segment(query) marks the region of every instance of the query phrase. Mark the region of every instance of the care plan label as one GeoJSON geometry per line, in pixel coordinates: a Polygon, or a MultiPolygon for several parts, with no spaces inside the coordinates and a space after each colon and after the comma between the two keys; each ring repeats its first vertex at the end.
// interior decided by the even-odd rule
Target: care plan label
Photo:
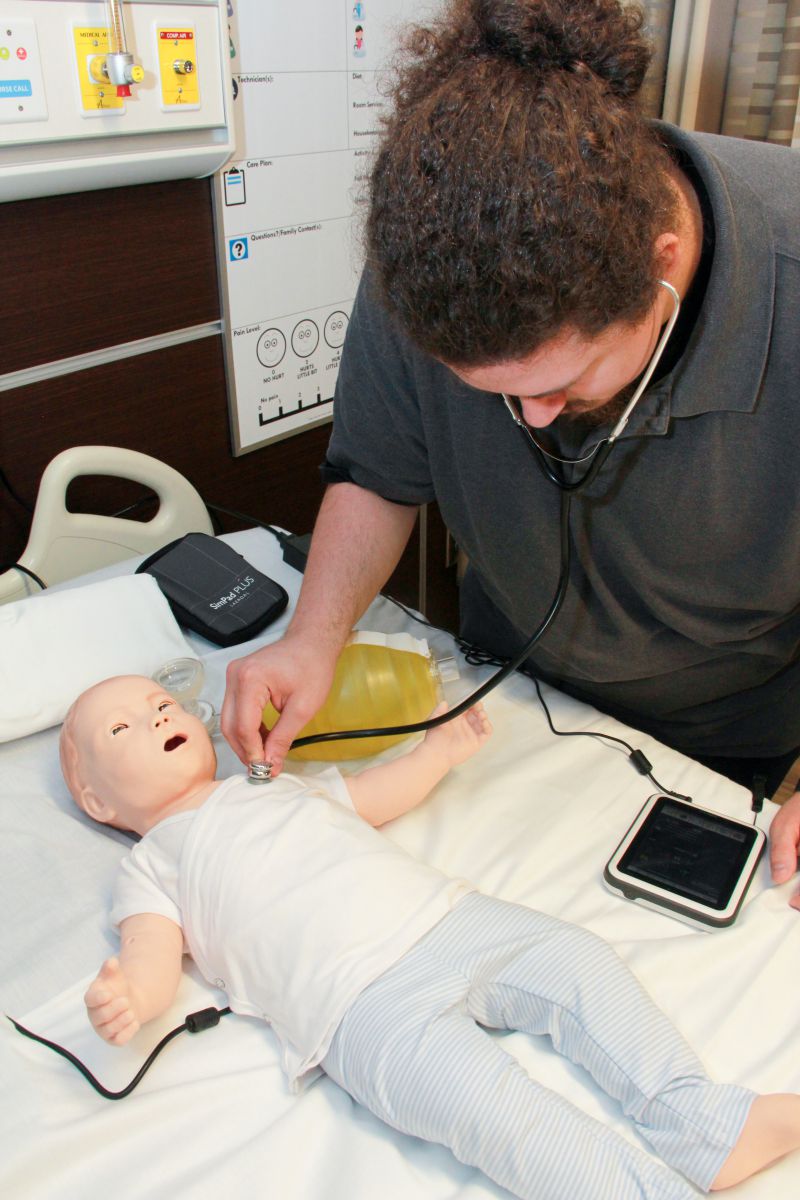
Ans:
{"type": "Polygon", "coordinates": [[[336,376],[362,262],[359,216],[379,124],[386,70],[403,26],[430,16],[437,4],[417,5],[405,0],[306,0],[302,5],[240,0],[228,5],[233,78],[236,147],[233,158],[215,179],[215,214],[224,308],[226,365],[234,453],[240,454],[331,419],[336,376]]]}

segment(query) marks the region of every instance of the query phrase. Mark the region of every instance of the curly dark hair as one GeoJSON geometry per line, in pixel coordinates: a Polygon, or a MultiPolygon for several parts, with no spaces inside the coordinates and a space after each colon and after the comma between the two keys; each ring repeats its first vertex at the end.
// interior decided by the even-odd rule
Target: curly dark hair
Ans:
{"type": "Polygon", "coordinates": [[[590,337],[614,322],[635,322],[653,305],[659,285],[653,245],[659,234],[676,226],[677,206],[667,180],[670,156],[636,102],[651,55],[640,9],[611,0],[452,0],[437,23],[408,31],[370,181],[366,252],[388,308],[418,345],[452,366],[478,366],[526,356],[566,326],[590,337]]]}

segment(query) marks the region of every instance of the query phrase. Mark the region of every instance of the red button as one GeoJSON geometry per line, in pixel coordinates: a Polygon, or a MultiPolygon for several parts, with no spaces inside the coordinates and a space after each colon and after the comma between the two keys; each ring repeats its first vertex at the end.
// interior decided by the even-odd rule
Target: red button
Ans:
{"type": "Polygon", "coordinates": [[[27,50],[21,46],[17,48],[16,54],[19,59],[24,61],[27,57],[27,50]]]}

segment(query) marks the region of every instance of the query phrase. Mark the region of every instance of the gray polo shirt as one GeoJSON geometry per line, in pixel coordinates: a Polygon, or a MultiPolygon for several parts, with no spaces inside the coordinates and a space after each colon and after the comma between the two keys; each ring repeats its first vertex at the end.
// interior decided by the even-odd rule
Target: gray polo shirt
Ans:
{"type": "MultiPolygon", "coordinates": [[[[531,663],[540,677],[691,754],[774,756],[800,745],[800,171],[800,153],[760,143],[661,129],[692,161],[707,191],[714,219],[715,249],[704,300],[684,352],[669,374],[648,390],[594,483],[573,503],[571,582],[562,611],[533,654],[531,663]]],[[[467,388],[445,366],[415,348],[383,311],[366,276],[354,306],[339,377],[328,463],[339,475],[399,503],[437,501],[448,526],[471,562],[461,597],[464,636],[496,652],[510,654],[523,645],[549,608],[559,572],[559,492],[544,477],[499,397],[467,388]]],[[[582,447],[588,448],[606,429],[588,431],[582,447]]]]}

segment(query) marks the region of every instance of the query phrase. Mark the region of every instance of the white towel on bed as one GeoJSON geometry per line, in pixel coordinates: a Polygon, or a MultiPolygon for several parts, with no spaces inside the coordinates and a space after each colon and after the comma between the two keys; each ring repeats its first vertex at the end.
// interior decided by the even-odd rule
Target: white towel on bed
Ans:
{"type": "Polygon", "coordinates": [[[61,723],[71,703],[82,691],[105,678],[119,674],[152,675],[162,664],[177,657],[195,657],[155,580],[149,575],[130,575],[33,597],[0,607],[0,741],[12,740],[61,723]]]}

